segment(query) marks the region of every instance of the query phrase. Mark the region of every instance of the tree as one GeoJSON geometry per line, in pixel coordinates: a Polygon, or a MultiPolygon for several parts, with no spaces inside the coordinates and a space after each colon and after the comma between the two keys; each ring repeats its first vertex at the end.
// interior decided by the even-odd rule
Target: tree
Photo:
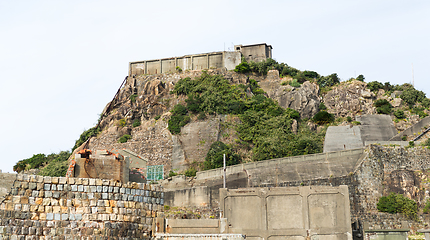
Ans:
{"type": "Polygon", "coordinates": [[[356,80],[364,82],[365,77],[361,74],[357,76],[356,80]]]}

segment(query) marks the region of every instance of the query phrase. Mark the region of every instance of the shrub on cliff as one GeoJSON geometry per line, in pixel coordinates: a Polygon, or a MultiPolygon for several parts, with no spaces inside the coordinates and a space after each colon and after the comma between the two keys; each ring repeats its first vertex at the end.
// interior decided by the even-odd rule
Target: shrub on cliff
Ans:
{"type": "Polygon", "coordinates": [[[321,111],[317,113],[312,119],[314,122],[320,125],[330,123],[334,121],[335,119],[334,115],[329,113],[326,111],[321,111]]]}
{"type": "Polygon", "coordinates": [[[340,79],[337,74],[338,73],[333,73],[333,74],[326,76],[322,76],[317,79],[317,82],[319,86],[323,88],[324,87],[328,87],[336,85],[336,84],[340,83],[340,79]]]}
{"type": "Polygon", "coordinates": [[[77,139],[73,148],[72,147],[72,152],[77,148],[83,144],[85,142],[92,136],[96,136],[100,131],[100,128],[93,127],[83,132],[80,136],[78,140],[77,139]]]}
{"type": "Polygon", "coordinates": [[[381,212],[386,212],[394,214],[395,213],[401,213],[405,215],[407,217],[411,219],[416,220],[417,218],[417,204],[415,201],[408,198],[400,194],[391,193],[389,196],[384,196],[380,198],[377,204],[377,209],[381,212]]]}
{"type": "Polygon", "coordinates": [[[226,157],[226,166],[234,165],[240,163],[240,156],[232,151],[232,148],[229,146],[220,141],[216,141],[211,145],[204,162],[204,169],[206,170],[216,168],[223,167],[223,156],[225,153],[226,157]]]}
{"type": "Polygon", "coordinates": [[[36,154],[29,158],[21,160],[14,165],[13,170],[18,173],[25,170],[34,169],[42,169],[39,175],[52,176],[65,176],[68,166],[67,160],[71,153],[68,151],[62,151],[58,154],[54,153],[48,155],[42,154],[36,154]]]}
{"type": "Polygon", "coordinates": [[[392,111],[393,106],[385,99],[379,99],[374,102],[374,107],[375,105],[378,114],[390,114],[392,111]]]}

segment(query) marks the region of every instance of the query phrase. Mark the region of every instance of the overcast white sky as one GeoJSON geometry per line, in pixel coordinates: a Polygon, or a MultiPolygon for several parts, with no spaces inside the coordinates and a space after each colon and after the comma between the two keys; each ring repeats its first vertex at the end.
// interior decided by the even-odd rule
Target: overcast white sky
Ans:
{"type": "Polygon", "coordinates": [[[430,65],[430,1],[359,0],[299,1],[152,1],[89,1],[16,1],[0,0],[0,160],[0,169],[4,172],[12,172],[13,165],[18,161],[38,153],[47,154],[71,149],[75,141],[83,131],[94,126],[103,108],[112,98],[128,71],[128,62],[224,50],[232,49],[233,44],[252,44],[265,42],[273,46],[273,56],[277,61],[286,63],[301,70],[313,70],[324,76],[335,72],[344,80],[363,74],[367,81],[389,82],[399,84],[412,81],[412,67],[413,63],[415,87],[429,94],[430,83],[427,71],[430,65]]]}

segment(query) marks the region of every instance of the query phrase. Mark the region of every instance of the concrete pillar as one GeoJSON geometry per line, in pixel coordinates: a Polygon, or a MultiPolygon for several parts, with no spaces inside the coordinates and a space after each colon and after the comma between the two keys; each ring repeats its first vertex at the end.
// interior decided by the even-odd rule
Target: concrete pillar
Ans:
{"type": "Polygon", "coordinates": [[[193,57],[193,56],[190,57],[191,65],[191,70],[194,70],[193,57]]]}
{"type": "Polygon", "coordinates": [[[147,63],[148,62],[144,61],[144,74],[148,74],[147,71],[147,63]]]}
{"type": "Polygon", "coordinates": [[[160,73],[163,73],[162,68],[162,59],[160,59],[160,73]]]}

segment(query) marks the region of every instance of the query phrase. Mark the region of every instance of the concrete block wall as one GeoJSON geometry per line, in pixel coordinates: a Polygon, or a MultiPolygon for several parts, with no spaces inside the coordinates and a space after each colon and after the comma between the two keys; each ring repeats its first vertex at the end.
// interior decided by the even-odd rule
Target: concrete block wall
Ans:
{"type": "Polygon", "coordinates": [[[0,239],[35,240],[41,239],[45,240],[86,239],[149,239],[155,228],[154,219],[163,211],[164,195],[161,188],[141,183],[122,183],[118,181],[97,179],[79,178],[47,177],[32,175],[17,175],[10,192],[0,204],[0,239]]]}
{"type": "Polygon", "coordinates": [[[167,58],[151,60],[132,62],[129,63],[129,76],[147,74],[159,74],[163,73],[176,72],[176,67],[179,67],[183,70],[200,70],[214,68],[218,69],[221,68],[225,68],[228,70],[233,70],[237,65],[241,63],[241,52],[230,52],[224,51],[222,52],[215,52],[182,56],[181,57],[167,58]]]}

